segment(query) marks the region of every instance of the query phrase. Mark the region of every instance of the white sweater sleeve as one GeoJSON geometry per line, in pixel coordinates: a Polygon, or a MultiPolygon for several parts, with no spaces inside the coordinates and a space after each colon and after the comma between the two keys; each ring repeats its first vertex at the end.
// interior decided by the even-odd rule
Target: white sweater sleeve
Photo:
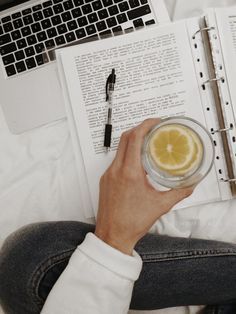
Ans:
{"type": "Polygon", "coordinates": [[[71,257],[67,266],[52,289],[40,314],[125,314],[128,312],[134,281],[138,279],[142,266],[142,261],[139,255],[134,251],[132,256],[124,254],[108,245],[91,233],[88,233],[83,243],[79,245],[71,257]]]}

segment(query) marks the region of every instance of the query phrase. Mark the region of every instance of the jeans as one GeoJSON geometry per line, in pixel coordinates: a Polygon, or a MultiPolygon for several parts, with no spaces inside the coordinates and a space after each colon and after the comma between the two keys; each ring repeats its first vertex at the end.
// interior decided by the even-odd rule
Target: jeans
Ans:
{"type": "MultiPolygon", "coordinates": [[[[208,314],[231,314],[236,313],[236,245],[228,243],[207,240],[178,238],[149,234],[138,242],[135,248],[142,258],[143,262],[143,269],[134,287],[130,309],[148,310],[187,305],[196,305],[209,304],[203,311],[208,314]]],[[[38,314],[42,308],[48,294],[56,281],[65,268],[72,253],[83,240],[86,234],[94,231],[95,226],[78,222],[49,222],[30,225],[20,229],[7,238],[0,252],[0,302],[6,314],[38,314]]]]}

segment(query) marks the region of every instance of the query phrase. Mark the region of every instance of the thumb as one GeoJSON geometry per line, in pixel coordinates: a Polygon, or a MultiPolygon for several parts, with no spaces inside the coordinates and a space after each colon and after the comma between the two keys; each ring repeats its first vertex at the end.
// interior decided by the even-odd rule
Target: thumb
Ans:
{"type": "Polygon", "coordinates": [[[167,194],[165,196],[169,206],[171,208],[178,203],[184,199],[188,197],[193,193],[194,189],[194,187],[190,187],[186,188],[178,189],[173,189],[169,191],[163,193],[167,194]]]}

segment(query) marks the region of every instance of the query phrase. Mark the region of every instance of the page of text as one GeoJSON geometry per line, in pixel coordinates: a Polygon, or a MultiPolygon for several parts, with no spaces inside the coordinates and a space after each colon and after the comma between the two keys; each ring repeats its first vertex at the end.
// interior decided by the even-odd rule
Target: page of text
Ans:
{"type": "MultiPolygon", "coordinates": [[[[186,27],[184,22],[179,22],[174,25],[170,25],[163,27],[154,28],[90,44],[68,49],[62,52],[61,56],[69,91],[70,99],[77,126],[89,187],[94,209],[96,210],[98,202],[99,180],[101,176],[113,159],[122,132],[140,123],[148,117],[165,117],[173,115],[185,115],[190,116],[205,125],[199,88],[196,77],[186,27]],[[103,145],[104,137],[104,126],[106,122],[108,106],[105,100],[105,86],[107,78],[113,67],[116,72],[116,80],[114,96],[112,121],[113,127],[111,152],[105,153],[103,145]]],[[[204,180],[191,199],[186,201],[186,205],[195,202],[203,202],[210,198],[217,198],[219,194],[214,173],[207,178],[216,187],[211,190],[207,189],[204,180]]]]}

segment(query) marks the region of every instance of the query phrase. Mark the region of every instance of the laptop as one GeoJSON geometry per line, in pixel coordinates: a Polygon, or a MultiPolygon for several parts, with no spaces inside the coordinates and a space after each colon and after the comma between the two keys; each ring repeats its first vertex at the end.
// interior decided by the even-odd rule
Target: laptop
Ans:
{"type": "Polygon", "coordinates": [[[66,116],[58,73],[55,58],[55,49],[69,45],[83,43],[87,41],[99,39],[109,36],[114,36],[136,30],[150,25],[154,25],[160,22],[158,14],[165,12],[163,19],[168,22],[168,16],[162,0],[40,0],[32,0],[28,1],[22,0],[0,0],[0,102],[11,133],[18,134],[63,118],[66,116]]]}

